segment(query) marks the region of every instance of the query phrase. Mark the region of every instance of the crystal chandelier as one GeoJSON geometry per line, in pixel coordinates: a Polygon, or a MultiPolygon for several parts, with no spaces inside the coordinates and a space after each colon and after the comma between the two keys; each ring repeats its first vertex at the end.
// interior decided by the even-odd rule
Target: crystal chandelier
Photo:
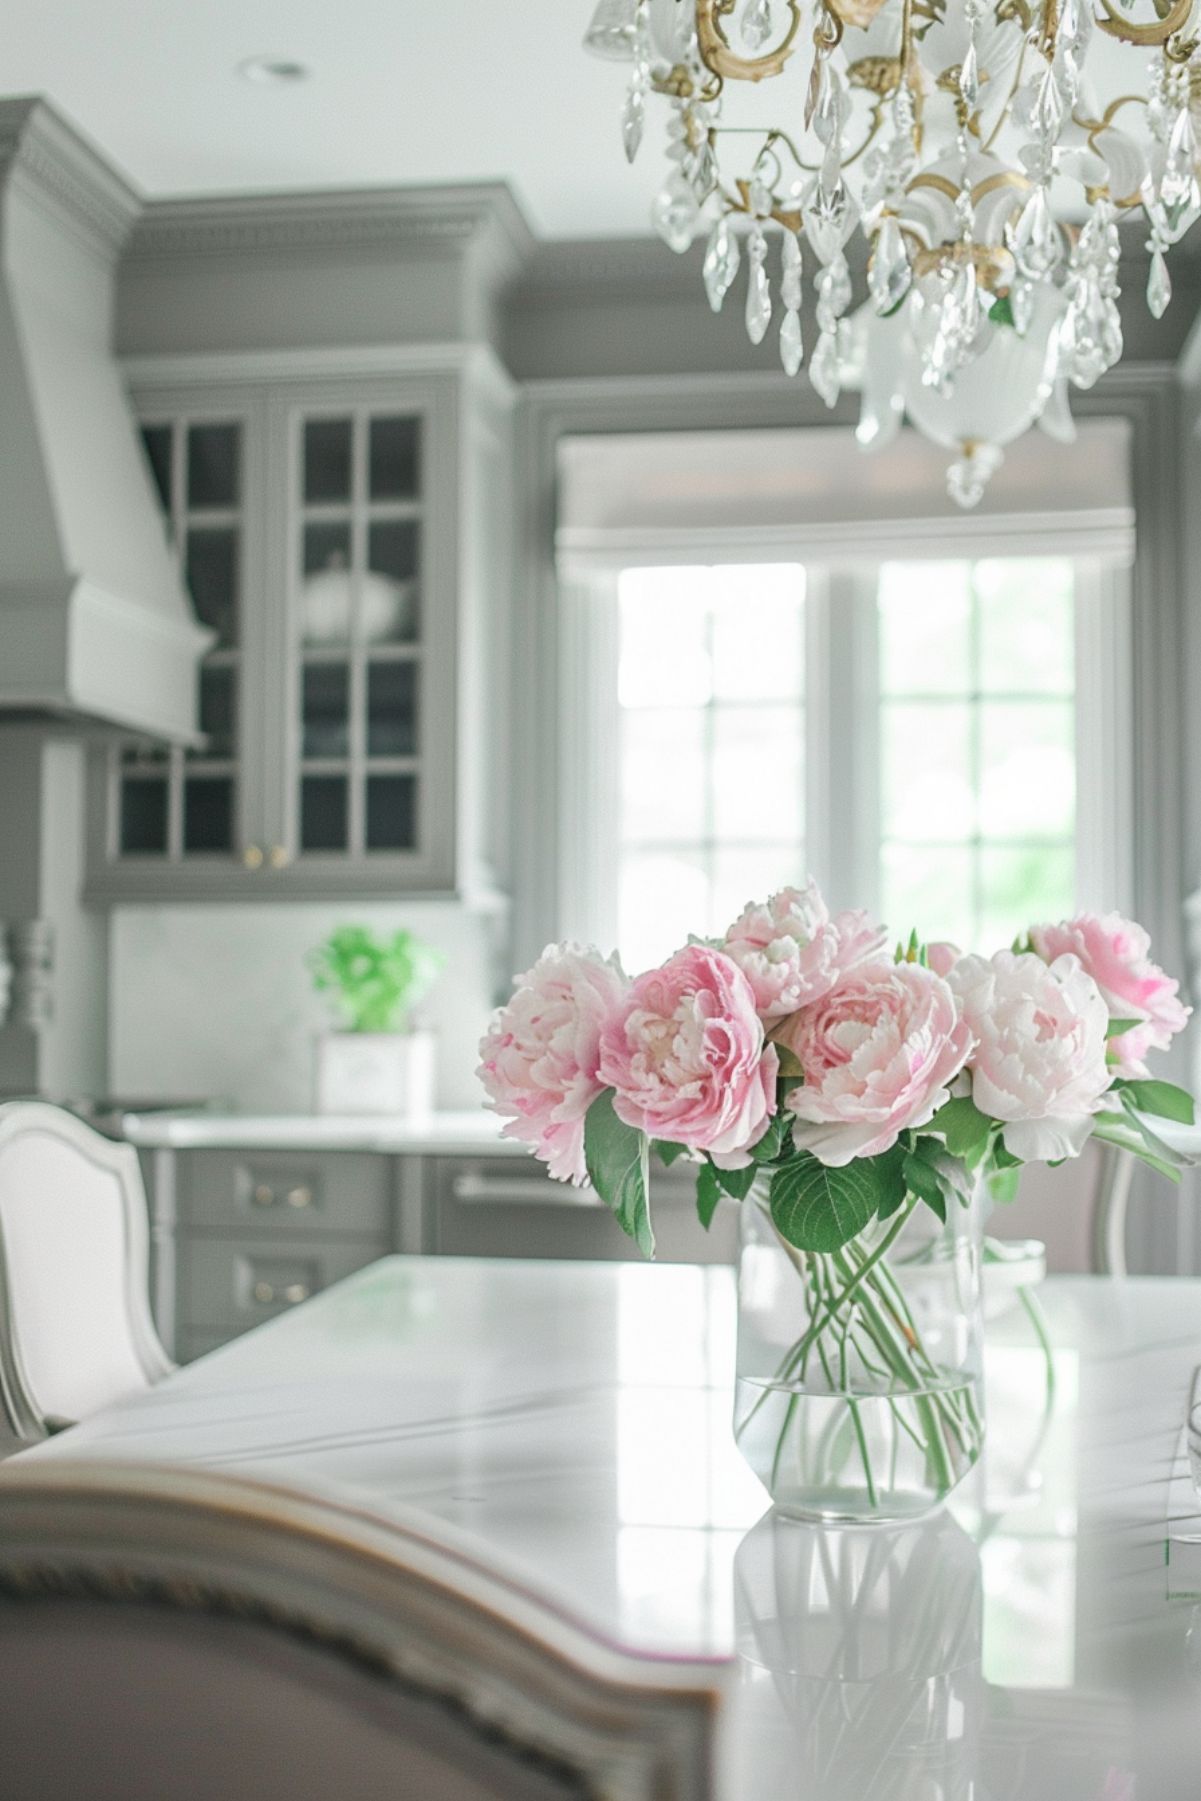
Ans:
{"type": "Polygon", "coordinates": [[[667,106],[668,173],[651,211],[656,230],[677,253],[705,236],[703,279],[711,307],[720,309],[743,274],[746,330],[756,345],[766,337],[778,306],[778,353],[790,376],[802,367],[801,288],[806,262],[813,271],[818,335],[808,357],[809,382],[830,407],[845,387],[862,394],[858,439],[866,449],[887,444],[904,419],[953,453],[947,491],[963,506],[975,505],[1008,444],[1036,423],[1060,439],[1073,436],[1068,387],[1089,388],[1121,358],[1118,218],[1141,208],[1150,256],[1147,305],[1161,317],[1172,292],[1164,254],[1201,214],[1195,118],[1201,111],[1200,0],[1101,0],[1097,17],[1091,0],[600,0],[584,43],[632,64],[620,124],[627,158],[638,155],[651,95],[667,106]],[[867,240],[867,297],[856,309],[846,251],[857,231],[867,240]],[[766,121],[762,83],[779,78],[776,123],[766,121]]]}

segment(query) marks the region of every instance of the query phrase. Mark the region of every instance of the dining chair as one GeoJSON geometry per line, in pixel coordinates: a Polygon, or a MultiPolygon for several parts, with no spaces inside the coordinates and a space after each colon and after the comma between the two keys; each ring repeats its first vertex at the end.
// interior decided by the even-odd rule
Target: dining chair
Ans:
{"type": "Polygon", "coordinates": [[[135,1150],[106,1139],[73,1116],[46,1103],[20,1102],[0,1105],[0,1400],[18,1441],[34,1441],[160,1379],[173,1368],[156,1335],[148,1305],[148,1227],[145,1196],[135,1150]]]}
{"type": "MultiPolygon", "coordinates": [[[[1133,1157],[1111,1145],[1101,1145],[1098,1180],[1095,1191],[1092,1221],[1093,1273],[1127,1276],[1127,1232],[1129,1205],[1137,1165],[1133,1157]]],[[[1155,1120],[1156,1135],[1193,1166],[1201,1165],[1201,1126],[1183,1124],[1167,1120],[1155,1120]]],[[[1172,1204],[1171,1197],[1165,1197],[1168,1205],[1172,1204]]]]}
{"type": "Polygon", "coordinates": [[[576,1801],[708,1801],[714,1794],[727,1679],[721,1663],[680,1664],[630,1655],[597,1637],[533,1588],[482,1563],[465,1535],[399,1510],[386,1521],[352,1507],[210,1471],[47,1457],[36,1448],[0,1466],[0,1790],[14,1801],[214,1801],[576,1801]]]}

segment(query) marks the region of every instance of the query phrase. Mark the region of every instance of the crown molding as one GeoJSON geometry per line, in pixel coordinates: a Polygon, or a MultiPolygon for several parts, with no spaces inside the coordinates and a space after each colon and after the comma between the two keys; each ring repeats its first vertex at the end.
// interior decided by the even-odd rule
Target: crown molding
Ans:
{"type": "Polygon", "coordinates": [[[93,252],[111,263],[124,247],[140,210],[140,199],[133,186],[42,97],[30,96],[0,100],[0,189],[6,197],[16,191],[45,212],[93,252]]]}
{"type": "Polygon", "coordinates": [[[128,262],[195,257],[229,257],[327,249],[337,251],[384,246],[456,254],[482,250],[499,269],[518,269],[534,250],[533,234],[510,189],[503,183],[474,184],[229,196],[147,202],[127,247],[128,262]]]}

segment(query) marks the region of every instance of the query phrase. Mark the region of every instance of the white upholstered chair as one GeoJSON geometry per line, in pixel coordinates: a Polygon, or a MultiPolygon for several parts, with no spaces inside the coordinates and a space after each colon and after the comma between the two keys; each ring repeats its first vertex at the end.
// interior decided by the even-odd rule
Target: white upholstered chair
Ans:
{"type": "Polygon", "coordinates": [[[33,1441],[159,1379],[173,1368],[155,1333],[148,1305],[148,1227],[144,1192],[135,1150],[109,1141],[69,1114],[43,1103],[0,1104],[0,1400],[17,1439],[33,1441]]]}
{"type": "Polygon", "coordinates": [[[716,1790],[726,1676],[722,1666],[635,1658],[602,1641],[531,1589],[480,1563],[470,1542],[418,1515],[387,1518],[212,1472],[65,1460],[54,1445],[0,1465],[0,1786],[9,1801],[412,1801],[710,1801],[716,1790]]]}

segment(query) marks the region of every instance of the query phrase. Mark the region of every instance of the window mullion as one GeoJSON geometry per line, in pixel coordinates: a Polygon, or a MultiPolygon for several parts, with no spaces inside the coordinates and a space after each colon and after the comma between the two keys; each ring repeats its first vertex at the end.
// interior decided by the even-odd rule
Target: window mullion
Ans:
{"type": "Polygon", "coordinates": [[[876,597],[877,574],[874,565],[841,566],[823,572],[816,645],[810,692],[817,703],[810,739],[813,768],[810,795],[820,783],[816,804],[823,829],[814,841],[810,864],[832,906],[877,909],[880,889],[879,747],[876,597]]]}
{"type": "Polygon", "coordinates": [[[560,590],[562,648],[559,738],[561,749],[560,815],[560,935],[608,947],[616,942],[618,909],[619,773],[618,643],[619,625],[616,571],[563,579],[560,590]]]}

